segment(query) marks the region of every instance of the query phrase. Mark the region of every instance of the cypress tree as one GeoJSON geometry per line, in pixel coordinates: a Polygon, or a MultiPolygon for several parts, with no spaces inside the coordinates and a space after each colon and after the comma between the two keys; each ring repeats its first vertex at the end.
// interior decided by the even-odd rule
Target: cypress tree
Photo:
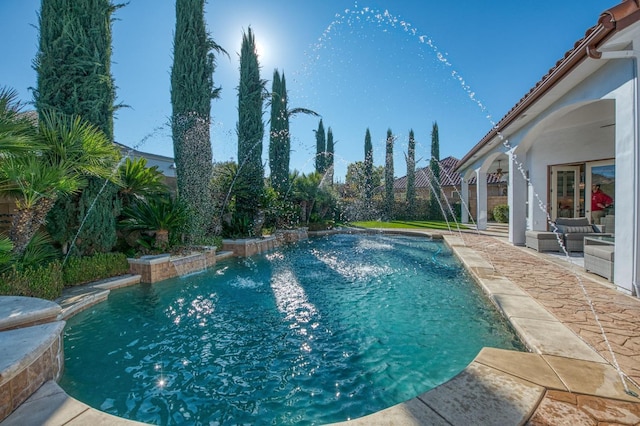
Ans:
{"type": "Polygon", "coordinates": [[[219,96],[219,88],[214,88],[213,75],[215,68],[215,58],[213,52],[225,52],[210,37],[206,29],[204,14],[204,0],[176,0],[176,25],[174,37],[173,54],[174,58],[171,70],[172,133],[176,168],[178,196],[185,204],[189,212],[189,218],[186,228],[187,241],[193,242],[210,232],[213,219],[213,205],[210,188],[210,183],[212,172],[212,152],[210,138],[210,123],[211,101],[219,96]]]}
{"type": "Polygon", "coordinates": [[[270,179],[272,187],[282,195],[286,193],[289,187],[290,140],[286,84],[285,76],[280,74],[277,69],[275,69],[272,83],[271,104],[271,123],[269,153],[269,162],[271,174],[270,179]]]}
{"type": "Polygon", "coordinates": [[[407,179],[406,194],[407,208],[409,216],[413,216],[415,212],[416,193],[415,186],[415,143],[414,132],[411,128],[409,135],[409,138],[407,160],[407,179]]]}
{"type": "Polygon", "coordinates": [[[289,109],[288,102],[288,95],[286,85],[286,79],[283,71],[281,76],[277,69],[274,72],[274,76],[272,84],[271,103],[271,122],[269,152],[269,162],[271,173],[271,186],[284,196],[289,191],[290,185],[290,178],[289,174],[291,143],[290,129],[289,125],[291,117],[301,113],[318,116],[317,112],[304,108],[297,108],[289,109]]]}
{"type": "Polygon", "coordinates": [[[263,93],[265,89],[266,82],[260,79],[260,68],[256,48],[255,37],[250,26],[242,39],[240,59],[240,82],[238,90],[238,103],[239,120],[237,125],[238,143],[238,161],[239,167],[236,185],[246,189],[235,193],[236,199],[236,217],[241,219],[250,221],[253,225],[252,232],[258,233],[260,203],[264,190],[264,172],[262,164],[262,141],[264,136],[263,109],[263,93]]]}
{"type": "Polygon", "coordinates": [[[384,210],[386,219],[389,220],[393,217],[394,197],[394,175],[393,152],[393,146],[395,139],[390,128],[387,131],[385,165],[385,187],[384,210]]]}
{"type": "Polygon", "coordinates": [[[439,203],[440,189],[439,141],[438,127],[437,122],[434,122],[432,127],[431,140],[431,152],[430,167],[432,178],[433,191],[429,199],[429,208],[431,219],[441,219],[442,215],[441,208],[439,203]]]}
{"type": "Polygon", "coordinates": [[[111,74],[112,39],[111,35],[112,17],[113,12],[123,5],[113,5],[110,0],[79,1],[75,0],[42,0],[39,18],[39,47],[34,63],[34,68],[37,72],[37,88],[34,92],[35,105],[40,114],[50,108],[66,115],[78,115],[104,132],[113,141],[113,114],[115,110],[115,84],[111,74]]]}
{"type": "Polygon", "coordinates": [[[370,131],[368,127],[366,130],[364,148],[364,198],[365,210],[370,211],[373,195],[373,150],[370,131]]]}
{"type": "MultiPolygon", "coordinates": [[[[112,15],[121,5],[113,5],[110,0],[77,1],[73,0],[42,0],[39,18],[39,48],[33,65],[37,73],[37,87],[34,91],[34,102],[42,121],[46,112],[53,110],[57,114],[68,116],[76,115],[96,126],[113,142],[113,114],[115,110],[115,84],[111,74],[112,15]]],[[[88,183],[79,196],[73,198],[73,208],[64,208],[69,200],[59,200],[50,213],[49,219],[55,216],[58,220],[51,224],[50,229],[53,233],[75,235],[78,229],[83,225],[83,233],[80,237],[85,247],[93,247],[87,251],[110,251],[116,240],[116,230],[112,215],[119,215],[119,204],[113,191],[102,191],[105,179],[89,176],[88,183]],[[56,223],[70,227],[65,230],[55,230],[56,223]],[[81,206],[93,206],[90,210],[81,206]]],[[[57,241],[65,245],[69,241],[57,241]]]]}
{"type": "Polygon", "coordinates": [[[325,169],[327,173],[329,173],[327,181],[331,186],[333,184],[334,166],[334,140],[332,130],[330,126],[327,130],[327,141],[326,146],[325,165],[325,169]]]}
{"type": "Polygon", "coordinates": [[[325,162],[326,144],[325,133],[322,118],[319,122],[318,129],[315,131],[316,135],[316,147],[315,168],[316,172],[323,175],[326,171],[325,162]]]}

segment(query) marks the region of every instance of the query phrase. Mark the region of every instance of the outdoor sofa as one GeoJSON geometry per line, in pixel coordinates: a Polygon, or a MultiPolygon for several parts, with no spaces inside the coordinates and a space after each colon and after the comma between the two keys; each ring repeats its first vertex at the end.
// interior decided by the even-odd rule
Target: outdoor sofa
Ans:
{"type": "Polygon", "coordinates": [[[561,251],[560,240],[568,252],[583,252],[584,248],[584,237],[589,236],[596,236],[611,235],[600,232],[599,228],[590,224],[585,216],[580,218],[559,218],[551,224],[550,231],[527,231],[525,237],[525,245],[540,252],[545,251],[561,251]]]}

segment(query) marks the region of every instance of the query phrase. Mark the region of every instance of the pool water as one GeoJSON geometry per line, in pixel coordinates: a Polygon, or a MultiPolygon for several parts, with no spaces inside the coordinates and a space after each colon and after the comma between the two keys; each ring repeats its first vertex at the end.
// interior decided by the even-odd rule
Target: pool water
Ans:
{"type": "Polygon", "coordinates": [[[483,346],[523,350],[523,346],[501,316],[492,308],[445,244],[420,237],[346,234],[313,239],[260,256],[222,261],[206,272],[150,285],[144,284],[113,291],[108,300],[70,319],[65,330],[65,371],[60,384],[71,395],[96,408],[115,415],[154,424],[320,424],[341,421],[366,415],[412,398],[450,379],[468,365],[483,346]]]}

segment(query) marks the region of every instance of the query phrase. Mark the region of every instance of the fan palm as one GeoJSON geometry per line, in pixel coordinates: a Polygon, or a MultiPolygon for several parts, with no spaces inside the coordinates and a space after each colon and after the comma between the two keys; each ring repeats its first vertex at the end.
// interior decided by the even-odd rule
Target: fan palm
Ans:
{"type": "Polygon", "coordinates": [[[33,136],[36,131],[33,118],[26,113],[21,112],[22,105],[17,99],[17,91],[4,87],[0,89],[0,156],[4,157],[21,154],[37,148],[33,146],[33,136]]]}
{"type": "Polygon", "coordinates": [[[14,247],[14,253],[19,256],[23,253],[32,237],[44,222],[47,214],[60,196],[77,192],[87,185],[87,176],[94,176],[107,179],[112,177],[112,172],[119,156],[117,149],[100,130],[76,117],[63,116],[52,112],[44,112],[35,133],[28,132],[26,136],[29,143],[33,142],[31,150],[20,156],[7,156],[0,164],[0,195],[6,195],[16,198],[16,211],[13,216],[10,237],[14,247]]]}
{"type": "Polygon", "coordinates": [[[147,167],[147,160],[141,157],[134,159],[127,157],[124,164],[119,167],[119,177],[120,193],[123,203],[123,207],[129,207],[135,199],[151,197],[168,192],[168,187],[163,181],[163,174],[159,171],[157,166],[147,167]]]}
{"type": "Polygon", "coordinates": [[[188,218],[187,210],[182,203],[167,196],[161,197],[138,200],[129,207],[123,209],[123,215],[126,219],[120,222],[120,226],[125,229],[134,230],[154,231],[156,236],[156,246],[160,248],[165,248],[169,243],[169,234],[179,231],[185,225],[188,218]]]}

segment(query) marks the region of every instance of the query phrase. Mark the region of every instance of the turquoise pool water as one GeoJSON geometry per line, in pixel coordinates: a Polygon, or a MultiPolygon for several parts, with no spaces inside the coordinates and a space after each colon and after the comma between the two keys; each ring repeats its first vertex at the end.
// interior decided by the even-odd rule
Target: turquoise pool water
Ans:
{"type": "Polygon", "coordinates": [[[256,257],[223,261],[205,273],[113,291],[108,300],[70,319],[65,330],[65,372],[60,384],[71,395],[96,408],[126,418],[157,424],[323,424],[366,415],[419,395],[454,376],[466,366],[484,346],[521,350],[522,346],[500,315],[491,307],[444,243],[417,237],[347,234],[314,239],[256,257]]]}

